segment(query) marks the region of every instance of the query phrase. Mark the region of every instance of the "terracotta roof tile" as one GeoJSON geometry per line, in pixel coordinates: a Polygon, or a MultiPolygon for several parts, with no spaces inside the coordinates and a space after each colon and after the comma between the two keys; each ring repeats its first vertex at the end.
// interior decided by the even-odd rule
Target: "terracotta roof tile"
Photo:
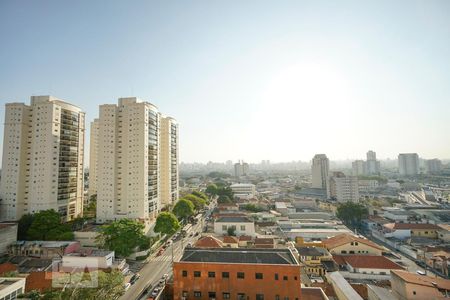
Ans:
{"type": "Polygon", "coordinates": [[[237,244],[239,240],[237,240],[239,239],[233,236],[224,236],[223,239],[223,243],[230,244],[237,244]]]}
{"type": "Polygon", "coordinates": [[[328,249],[332,249],[336,247],[344,245],[352,242],[356,242],[361,243],[380,250],[384,250],[384,248],[377,244],[367,239],[355,236],[350,234],[344,233],[343,233],[327,239],[323,241],[323,243],[326,247],[328,249]]]}
{"type": "Polygon", "coordinates": [[[200,248],[219,248],[223,247],[223,242],[218,239],[212,236],[206,236],[201,238],[195,243],[195,247],[200,248]]]}
{"type": "Polygon", "coordinates": [[[40,272],[33,272],[29,274],[26,278],[26,282],[25,291],[28,292],[32,290],[37,290],[42,292],[52,287],[52,272],[38,271],[40,272]]]}
{"type": "Polygon", "coordinates": [[[391,272],[396,275],[406,282],[414,284],[432,287],[435,286],[440,289],[449,290],[450,290],[450,279],[434,278],[417,274],[408,272],[403,270],[395,270],[391,272]]]}
{"type": "Polygon", "coordinates": [[[394,262],[383,256],[369,255],[333,255],[333,259],[340,265],[345,264],[341,262],[344,262],[354,268],[364,268],[385,269],[398,269],[403,270],[404,268],[394,262]]]}
{"type": "Polygon", "coordinates": [[[13,264],[9,262],[5,262],[7,263],[0,264],[0,275],[4,275],[2,274],[9,272],[14,272],[18,270],[16,266],[13,264]]]}
{"type": "Polygon", "coordinates": [[[322,289],[318,287],[302,287],[301,290],[301,299],[304,300],[323,300],[327,299],[327,298],[322,289]]]}

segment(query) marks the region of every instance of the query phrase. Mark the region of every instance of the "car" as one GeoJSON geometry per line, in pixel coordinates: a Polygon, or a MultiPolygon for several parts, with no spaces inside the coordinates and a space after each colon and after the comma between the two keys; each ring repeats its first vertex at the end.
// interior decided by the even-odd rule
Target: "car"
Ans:
{"type": "Polygon", "coordinates": [[[157,252],[157,256],[161,256],[164,251],[164,249],[161,249],[157,252]]]}
{"type": "Polygon", "coordinates": [[[196,231],[195,236],[198,236],[199,234],[199,232],[197,232],[196,231]]]}
{"type": "Polygon", "coordinates": [[[425,276],[426,274],[424,271],[418,270],[415,272],[420,275],[425,276]]]}
{"type": "Polygon", "coordinates": [[[151,296],[156,297],[159,293],[160,289],[158,288],[156,288],[152,291],[151,296]]]}
{"type": "Polygon", "coordinates": [[[124,290],[126,291],[130,288],[131,284],[130,282],[126,283],[124,286],[124,290]]]}

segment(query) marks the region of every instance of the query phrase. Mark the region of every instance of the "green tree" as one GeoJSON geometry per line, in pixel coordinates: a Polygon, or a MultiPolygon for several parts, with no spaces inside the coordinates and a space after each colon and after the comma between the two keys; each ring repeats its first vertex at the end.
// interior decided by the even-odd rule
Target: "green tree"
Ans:
{"type": "Polygon", "coordinates": [[[24,215],[20,218],[20,219],[18,223],[18,234],[17,239],[20,240],[26,240],[27,238],[27,233],[32,224],[34,220],[34,215],[29,213],[24,215]]]}
{"type": "Polygon", "coordinates": [[[137,221],[128,219],[121,219],[101,227],[97,240],[100,247],[113,251],[115,251],[115,256],[126,257],[132,254],[136,247],[140,247],[148,241],[148,239],[143,232],[145,226],[137,221]]]}
{"type": "Polygon", "coordinates": [[[74,236],[72,231],[70,225],[62,223],[60,214],[52,209],[48,210],[37,212],[34,216],[33,222],[27,232],[27,240],[73,240],[74,236]]]}
{"type": "Polygon", "coordinates": [[[217,195],[217,190],[218,188],[216,184],[209,184],[206,189],[205,191],[206,193],[207,194],[211,196],[217,195]]]}
{"type": "Polygon", "coordinates": [[[173,209],[173,213],[179,218],[177,219],[184,219],[189,217],[193,215],[194,213],[194,205],[191,201],[184,199],[180,199],[175,205],[173,209]]]}
{"type": "Polygon", "coordinates": [[[191,193],[191,194],[200,198],[206,201],[207,203],[209,200],[208,196],[204,193],[197,190],[196,190],[191,193]]]}
{"type": "Polygon", "coordinates": [[[206,201],[202,198],[196,196],[192,194],[189,194],[185,196],[182,198],[192,202],[196,210],[199,210],[205,207],[206,203],[206,201]]]}
{"type": "Polygon", "coordinates": [[[217,202],[220,204],[224,204],[233,203],[233,201],[226,195],[220,195],[218,198],[217,202]]]}
{"type": "Polygon", "coordinates": [[[346,202],[338,206],[336,215],[340,219],[348,226],[352,228],[360,228],[362,219],[368,216],[368,211],[366,207],[360,204],[351,202],[346,202]]]}
{"type": "Polygon", "coordinates": [[[254,212],[260,212],[265,210],[261,207],[254,204],[249,203],[249,204],[244,205],[243,209],[249,211],[254,212]]]}
{"type": "Polygon", "coordinates": [[[236,235],[235,230],[236,232],[236,228],[233,226],[229,227],[228,226],[227,232],[229,236],[234,236],[236,235]]]}
{"type": "Polygon", "coordinates": [[[174,214],[170,212],[163,212],[158,215],[155,226],[154,231],[163,234],[171,235],[175,233],[176,231],[180,229],[180,225],[178,220],[174,214]]]}

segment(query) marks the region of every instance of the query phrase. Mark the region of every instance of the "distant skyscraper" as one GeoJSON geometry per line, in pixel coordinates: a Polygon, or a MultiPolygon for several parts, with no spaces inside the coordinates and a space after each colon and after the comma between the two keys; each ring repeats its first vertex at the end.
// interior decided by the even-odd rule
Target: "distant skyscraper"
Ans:
{"type": "Polygon", "coordinates": [[[179,156],[178,151],[178,124],[175,119],[168,117],[161,117],[161,171],[161,205],[173,205],[178,199],[178,193],[179,189],[178,184],[179,180],[178,159],[179,156]]]}
{"type": "Polygon", "coordinates": [[[155,219],[160,209],[160,140],[161,132],[160,115],[157,108],[150,103],[132,97],[130,98],[120,98],[118,105],[114,104],[100,105],[100,113],[98,121],[98,135],[92,139],[97,139],[97,161],[90,160],[90,165],[97,165],[97,222],[101,223],[122,218],[139,219],[150,225],[155,219]]]}
{"type": "Polygon", "coordinates": [[[398,163],[399,171],[400,175],[405,176],[411,176],[418,175],[419,173],[419,158],[417,153],[403,153],[398,155],[398,163]]]}
{"type": "Polygon", "coordinates": [[[359,202],[359,193],[358,180],[356,176],[347,176],[341,172],[334,172],[330,177],[327,192],[328,198],[335,198],[339,202],[355,202],[355,203],[359,202]]]}
{"type": "Polygon", "coordinates": [[[85,115],[78,107],[51,96],[32,96],[30,106],[20,103],[6,103],[2,171],[2,178],[0,190],[0,219],[10,221],[18,220],[23,215],[27,213],[33,213],[43,210],[53,209],[59,212],[64,219],[69,220],[82,216],[83,207],[84,175],[83,177],[84,153],[85,115]]]}
{"type": "Polygon", "coordinates": [[[316,188],[325,189],[327,188],[327,185],[329,173],[329,160],[325,154],[316,154],[313,159],[312,162],[312,188],[316,188]]]}
{"type": "Polygon", "coordinates": [[[437,159],[428,159],[430,160],[426,160],[425,163],[426,170],[428,174],[432,174],[439,173],[442,169],[442,164],[441,160],[437,159]]]}
{"type": "Polygon", "coordinates": [[[373,151],[369,150],[367,153],[366,170],[366,174],[369,175],[379,175],[380,173],[380,163],[376,158],[376,153],[373,151]]]}
{"type": "Polygon", "coordinates": [[[234,167],[235,177],[246,176],[248,175],[249,171],[249,167],[248,163],[242,162],[244,161],[240,161],[234,165],[234,167]]]}
{"type": "Polygon", "coordinates": [[[356,176],[366,175],[367,171],[366,170],[366,162],[362,160],[357,160],[353,162],[352,163],[352,173],[355,177],[356,176]]]}

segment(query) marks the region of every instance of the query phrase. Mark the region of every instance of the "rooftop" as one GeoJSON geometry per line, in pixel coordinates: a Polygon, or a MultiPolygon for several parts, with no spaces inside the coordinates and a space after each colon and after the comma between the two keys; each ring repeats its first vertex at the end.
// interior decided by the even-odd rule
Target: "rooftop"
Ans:
{"type": "Polygon", "coordinates": [[[323,256],[328,254],[328,252],[326,249],[319,247],[298,247],[296,248],[300,256],[323,256]]]}
{"type": "Polygon", "coordinates": [[[216,221],[216,223],[254,223],[249,218],[242,216],[225,216],[223,217],[219,217],[216,221]]]}
{"type": "Polygon", "coordinates": [[[394,262],[383,256],[367,255],[333,255],[333,259],[340,265],[347,264],[354,268],[359,268],[380,269],[396,269],[403,270],[404,268],[394,262]]]}
{"type": "Polygon", "coordinates": [[[385,224],[384,226],[390,229],[401,230],[407,230],[407,229],[411,230],[418,229],[416,230],[424,229],[437,230],[441,229],[440,227],[434,224],[420,223],[392,223],[388,224],[385,224]]]}
{"type": "Polygon", "coordinates": [[[449,290],[450,290],[450,279],[434,278],[430,277],[408,272],[403,270],[395,270],[391,272],[396,275],[402,279],[404,281],[413,284],[421,285],[431,287],[437,287],[438,289],[449,290]]]}
{"type": "Polygon", "coordinates": [[[262,264],[285,265],[298,265],[298,263],[289,249],[262,249],[254,248],[250,249],[228,248],[207,249],[191,248],[187,248],[184,252],[180,262],[190,262],[213,263],[223,263],[246,264],[262,264]]]}
{"type": "Polygon", "coordinates": [[[384,250],[384,248],[373,242],[367,239],[363,238],[350,234],[349,234],[343,233],[345,234],[340,234],[325,240],[323,242],[328,249],[338,247],[352,242],[356,242],[361,243],[366,245],[380,250],[384,250]]]}
{"type": "Polygon", "coordinates": [[[325,300],[329,299],[320,287],[302,287],[301,289],[302,299],[305,300],[325,300]]]}
{"type": "Polygon", "coordinates": [[[195,247],[200,248],[221,248],[223,245],[222,241],[212,236],[206,236],[201,238],[195,243],[195,247]]]}

